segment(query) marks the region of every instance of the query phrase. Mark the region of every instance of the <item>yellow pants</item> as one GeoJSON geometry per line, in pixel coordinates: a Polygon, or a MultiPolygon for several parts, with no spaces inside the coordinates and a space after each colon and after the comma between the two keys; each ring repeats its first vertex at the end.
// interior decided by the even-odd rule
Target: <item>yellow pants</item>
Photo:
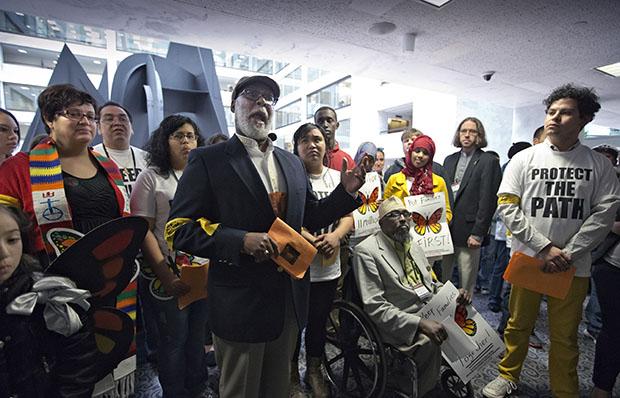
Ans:
{"type": "MultiPolygon", "coordinates": [[[[547,303],[549,322],[549,333],[551,345],[549,356],[549,369],[551,390],[554,397],[579,397],[577,367],[579,352],[577,336],[583,305],[587,292],[589,278],[583,277],[575,277],[566,298],[562,300],[547,296],[547,303]]],[[[505,357],[499,362],[499,372],[501,376],[516,383],[519,379],[523,363],[528,351],[530,335],[539,313],[539,308],[543,295],[533,291],[512,285],[509,306],[511,316],[506,327],[504,338],[506,349],[505,357]]]]}

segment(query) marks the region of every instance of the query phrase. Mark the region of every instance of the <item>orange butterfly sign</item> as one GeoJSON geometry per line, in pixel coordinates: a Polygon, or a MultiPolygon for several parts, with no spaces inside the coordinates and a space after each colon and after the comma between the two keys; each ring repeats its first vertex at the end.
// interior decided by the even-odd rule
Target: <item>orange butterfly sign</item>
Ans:
{"type": "Polygon", "coordinates": [[[466,308],[461,306],[457,306],[455,313],[455,318],[454,316],[455,321],[467,335],[471,336],[475,335],[477,331],[477,327],[476,322],[472,319],[467,317],[468,314],[466,308]]]}
{"type": "Polygon", "coordinates": [[[376,187],[371,193],[369,197],[367,197],[361,192],[358,193],[363,203],[358,209],[359,212],[364,215],[369,208],[372,213],[376,212],[378,208],[378,204],[376,203],[378,199],[379,191],[379,187],[376,187]]]}
{"type": "Polygon", "coordinates": [[[427,226],[433,233],[438,233],[441,231],[441,227],[440,220],[443,212],[443,208],[438,208],[427,218],[420,214],[416,212],[412,212],[412,217],[414,224],[414,230],[417,234],[422,236],[426,234],[427,226]]]}

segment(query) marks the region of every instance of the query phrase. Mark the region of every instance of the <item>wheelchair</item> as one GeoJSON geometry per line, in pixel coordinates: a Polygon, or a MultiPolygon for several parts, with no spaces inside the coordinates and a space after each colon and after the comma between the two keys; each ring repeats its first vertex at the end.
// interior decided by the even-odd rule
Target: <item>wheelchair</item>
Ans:
{"type": "MultiPolygon", "coordinates": [[[[334,301],[327,323],[327,336],[323,360],[328,380],[339,397],[364,398],[377,398],[391,396],[417,398],[417,375],[415,362],[390,345],[382,342],[379,332],[373,322],[362,309],[362,304],[350,266],[345,276],[342,291],[343,298],[334,301]]],[[[470,383],[465,384],[450,367],[442,365],[440,383],[447,396],[457,398],[474,398],[474,392],[470,383]]]]}

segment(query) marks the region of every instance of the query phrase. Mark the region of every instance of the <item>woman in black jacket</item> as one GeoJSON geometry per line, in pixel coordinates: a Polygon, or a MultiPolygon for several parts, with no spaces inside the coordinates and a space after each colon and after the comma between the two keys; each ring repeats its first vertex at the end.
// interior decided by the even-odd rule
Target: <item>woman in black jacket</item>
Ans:
{"type": "Polygon", "coordinates": [[[93,332],[92,321],[86,314],[88,292],[75,288],[73,282],[66,278],[44,275],[35,271],[39,264],[23,251],[28,251],[25,240],[28,235],[29,220],[19,209],[0,206],[0,398],[11,397],[91,397],[96,378],[96,359],[97,349],[93,332]],[[71,305],[60,303],[66,297],[73,297],[71,305]],[[56,316],[46,316],[53,311],[56,316]]]}

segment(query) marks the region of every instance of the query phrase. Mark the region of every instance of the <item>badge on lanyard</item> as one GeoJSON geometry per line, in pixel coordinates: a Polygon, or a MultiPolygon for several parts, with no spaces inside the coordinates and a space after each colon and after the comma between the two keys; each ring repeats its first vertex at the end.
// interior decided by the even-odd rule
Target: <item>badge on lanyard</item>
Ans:
{"type": "Polygon", "coordinates": [[[416,294],[421,300],[425,300],[426,299],[430,296],[430,292],[423,283],[419,283],[414,286],[413,285],[413,289],[416,294]]]}

